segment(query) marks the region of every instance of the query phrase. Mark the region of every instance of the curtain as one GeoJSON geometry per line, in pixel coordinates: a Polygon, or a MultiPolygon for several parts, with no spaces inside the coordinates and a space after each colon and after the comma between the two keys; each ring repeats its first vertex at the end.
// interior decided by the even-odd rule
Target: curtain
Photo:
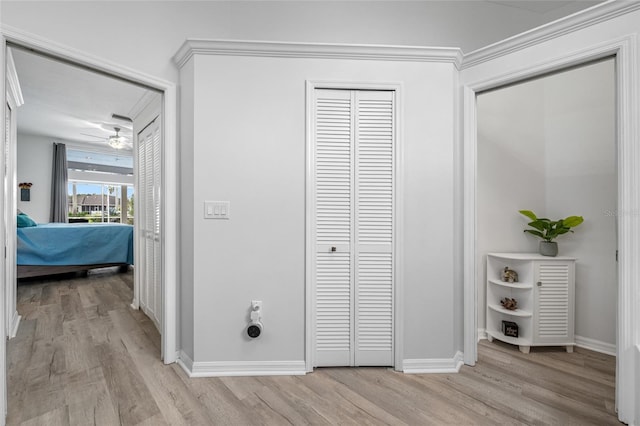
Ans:
{"type": "Polygon", "coordinates": [[[68,220],[68,197],[67,193],[68,177],[66,147],[63,143],[53,143],[53,156],[51,202],[51,209],[50,222],[62,222],[66,223],[68,220]]]}

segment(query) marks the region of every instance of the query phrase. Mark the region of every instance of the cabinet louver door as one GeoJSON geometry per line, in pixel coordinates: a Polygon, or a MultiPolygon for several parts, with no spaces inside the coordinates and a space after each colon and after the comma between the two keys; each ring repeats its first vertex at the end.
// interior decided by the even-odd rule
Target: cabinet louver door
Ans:
{"type": "Polygon", "coordinates": [[[314,121],[314,211],[313,236],[315,247],[314,270],[315,366],[393,365],[393,176],[393,92],[334,90],[316,90],[314,121]]]}
{"type": "Polygon", "coordinates": [[[573,312],[571,303],[573,290],[570,285],[573,273],[572,264],[564,263],[542,263],[539,265],[536,290],[537,316],[535,323],[536,341],[542,344],[546,343],[565,342],[567,338],[573,336],[573,312]]]}

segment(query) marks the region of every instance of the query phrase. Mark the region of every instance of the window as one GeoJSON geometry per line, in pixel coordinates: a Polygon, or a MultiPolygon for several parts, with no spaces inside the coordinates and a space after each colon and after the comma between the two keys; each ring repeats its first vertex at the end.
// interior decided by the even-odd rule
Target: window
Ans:
{"type": "Polygon", "coordinates": [[[68,201],[69,222],[105,222],[133,224],[134,193],[133,180],[133,161],[132,154],[125,151],[118,151],[114,153],[96,152],[71,148],[66,150],[69,170],[68,201]]]}
{"type": "Polygon", "coordinates": [[[101,222],[124,223],[133,224],[134,190],[132,186],[103,183],[73,181],[68,184],[68,202],[69,222],[101,222]]]}

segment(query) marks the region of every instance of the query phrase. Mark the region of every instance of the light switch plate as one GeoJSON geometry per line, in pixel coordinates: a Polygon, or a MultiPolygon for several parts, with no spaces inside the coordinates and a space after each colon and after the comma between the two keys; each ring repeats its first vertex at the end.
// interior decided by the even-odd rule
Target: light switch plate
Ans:
{"type": "Polygon", "coordinates": [[[204,201],[204,219],[230,219],[230,201],[204,201]]]}

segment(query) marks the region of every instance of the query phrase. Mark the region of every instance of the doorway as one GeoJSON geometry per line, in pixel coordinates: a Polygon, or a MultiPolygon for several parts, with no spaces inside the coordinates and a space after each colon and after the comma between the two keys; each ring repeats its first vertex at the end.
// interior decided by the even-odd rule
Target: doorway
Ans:
{"type": "Polygon", "coordinates": [[[575,280],[575,343],[579,346],[614,356],[616,352],[617,251],[616,82],[615,58],[610,57],[515,84],[479,93],[477,97],[478,128],[477,162],[477,238],[476,255],[478,291],[478,325],[480,337],[485,337],[485,309],[486,255],[492,252],[537,252],[539,239],[523,232],[530,220],[519,214],[519,210],[532,210],[540,217],[548,217],[555,220],[573,215],[584,216],[585,222],[573,232],[559,237],[560,255],[577,258],[575,280]]]}
{"type": "MultiPolygon", "coordinates": [[[[0,41],[2,53],[0,54],[3,80],[6,67],[6,52],[9,45],[19,46],[28,50],[33,50],[117,78],[124,79],[134,84],[150,87],[162,93],[162,108],[164,140],[162,146],[163,160],[161,164],[162,175],[161,198],[161,209],[163,217],[162,265],[163,271],[162,306],[161,355],[165,364],[176,362],[178,356],[177,345],[177,219],[177,179],[178,173],[177,160],[177,100],[175,83],[161,79],[109,62],[101,60],[89,54],[72,49],[44,40],[3,28],[0,32],[0,41]]],[[[0,412],[6,412],[6,377],[3,373],[0,377],[0,412]]],[[[0,347],[0,368],[6,372],[5,340],[1,339],[3,343],[0,347]]],[[[0,309],[4,310],[5,300],[0,300],[0,309]]],[[[0,312],[0,318],[4,318],[6,312],[0,312]]],[[[3,104],[7,101],[3,92],[3,104]]],[[[0,274],[5,274],[3,266],[0,274]]]]}
{"type": "MultiPolygon", "coordinates": [[[[139,294],[138,287],[152,288],[151,296],[159,302],[147,303],[146,298],[141,301],[146,313],[153,319],[161,332],[162,324],[158,321],[162,283],[161,264],[153,253],[149,256],[140,241],[141,229],[148,229],[147,223],[152,221],[156,223],[153,241],[160,241],[162,217],[159,207],[151,198],[159,199],[162,132],[158,125],[153,138],[141,141],[136,135],[147,123],[139,119],[141,112],[151,109],[159,113],[160,107],[153,102],[159,96],[154,90],[52,57],[12,47],[18,77],[25,96],[25,102],[18,116],[17,180],[33,183],[32,196],[27,200],[19,201],[17,207],[39,223],[49,223],[50,199],[48,190],[51,186],[51,141],[65,147],[68,181],[60,190],[66,193],[68,222],[113,223],[134,235],[134,245],[138,255],[134,257],[135,271],[134,294],[139,294]],[[149,152],[149,158],[137,158],[136,154],[149,152]],[[136,180],[142,171],[146,178],[136,180]],[[138,273],[139,268],[147,273],[138,273]]],[[[57,264],[82,264],[82,259],[71,258],[68,262],[65,257],[56,259],[57,264]]],[[[71,237],[80,238],[81,224],[71,237]]],[[[99,252],[101,243],[97,240],[92,250],[99,252]]],[[[131,252],[126,243],[119,250],[131,252]]],[[[104,263],[112,263],[111,256],[105,257],[104,263]]]]}
{"type": "Polygon", "coordinates": [[[631,36],[592,46],[583,47],[578,54],[571,55],[567,53],[540,61],[533,59],[506,71],[492,67],[482,68],[468,68],[464,76],[463,96],[465,108],[464,123],[464,165],[463,174],[465,203],[463,216],[464,236],[464,307],[464,359],[466,364],[474,365],[477,359],[478,327],[477,292],[481,283],[477,281],[476,234],[476,177],[477,161],[476,94],[559,70],[578,66],[607,57],[615,57],[616,67],[616,122],[617,214],[615,218],[617,225],[618,258],[617,267],[618,284],[616,350],[616,403],[620,420],[627,421],[633,417],[636,394],[635,362],[637,325],[636,314],[637,310],[636,285],[638,273],[637,268],[637,222],[635,215],[638,196],[636,171],[640,156],[635,147],[637,133],[635,128],[636,116],[637,94],[630,88],[634,86],[633,60],[633,41],[631,36]]]}
{"type": "Polygon", "coordinates": [[[3,52],[11,45],[32,51],[107,76],[139,86],[146,87],[162,94],[160,104],[161,108],[163,137],[161,148],[162,158],[160,165],[162,184],[160,188],[160,209],[163,219],[162,227],[163,237],[160,243],[162,248],[162,274],[163,278],[162,297],[162,334],[161,355],[165,363],[174,363],[177,358],[177,289],[176,285],[177,271],[177,155],[176,133],[177,111],[176,85],[174,83],[104,61],[82,52],[68,49],[45,40],[32,38],[28,35],[16,33],[3,28],[2,33],[3,52]]]}

